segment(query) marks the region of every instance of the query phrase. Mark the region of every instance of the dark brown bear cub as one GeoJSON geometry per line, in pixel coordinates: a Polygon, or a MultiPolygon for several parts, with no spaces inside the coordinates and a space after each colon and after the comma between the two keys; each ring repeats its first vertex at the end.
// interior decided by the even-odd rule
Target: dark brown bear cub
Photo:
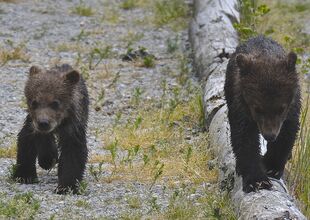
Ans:
{"type": "Polygon", "coordinates": [[[267,176],[278,179],[282,176],[284,168],[292,149],[299,128],[300,102],[300,94],[299,79],[295,68],[297,56],[292,52],[286,54],[284,50],[279,44],[272,40],[263,36],[259,36],[248,40],[237,47],[228,64],[226,74],[225,88],[225,93],[228,109],[228,116],[231,132],[231,143],[236,159],[236,168],[237,174],[241,175],[243,180],[243,191],[247,192],[256,191],[260,189],[270,189],[272,185],[267,176]],[[259,132],[267,142],[267,152],[262,158],[260,150],[259,132]]]}
{"type": "Polygon", "coordinates": [[[81,75],[77,71],[73,70],[71,66],[64,64],[64,65],[55,67],[50,70],[42,70],[36,66],[31,67],[25,89],[25,95],[27,100],[28,112],[24,125],[18,135],[17,146],[17,160],[16,169],[13,175],[14,179],[19,182],[29,184],[37,181],[36,164],[36,159],[38,156],[38,163],[42,168],[47,170],[52,168],[54,164],[58,161],[58,186],[55,191],[59,194],[70,192],[78,193],[78,183],[82,180],[87,160],[86,131],[88,116],[88,108],[89,102],[87,90],[85,83],[81,75]],[[58,156],[58,149],[61,154],[58,156]]]}

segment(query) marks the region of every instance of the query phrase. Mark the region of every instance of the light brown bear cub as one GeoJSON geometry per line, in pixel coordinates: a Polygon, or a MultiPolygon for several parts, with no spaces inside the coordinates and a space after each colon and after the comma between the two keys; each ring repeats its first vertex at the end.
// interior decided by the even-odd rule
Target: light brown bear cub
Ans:
{"type": "Polygon", "coordinates": [[[84,173],[88,152],[86,144],[86,129],[87,125],[89,100],[86,85],[81,75],[69,65],[65,64],[64,65],[55,67],[49,70],[43,70],[38,67],[34,66],[30,68],[28,79],[25,88],[25,95],[27,100],[28,112],[24,125],[18,135],[17,146],[17,156],[16,169],[13,175],[14,179],[19,182],[29,184],[37,181],[36,164],[36,158],[38,158],[39,165],[44,169],[49,170],[58,160],[58,185],[56,192],[60,194],[69,192],[78,193],[78,184],[82,179],[84,173]]]}

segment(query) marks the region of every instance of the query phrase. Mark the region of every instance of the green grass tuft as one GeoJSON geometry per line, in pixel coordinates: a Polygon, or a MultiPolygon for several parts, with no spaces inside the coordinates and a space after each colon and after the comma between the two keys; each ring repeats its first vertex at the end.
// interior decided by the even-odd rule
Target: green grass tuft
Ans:
{"type": "Polygon", "coordinates": [[[124,0],[120,5],[121,8],[125,10],[129,10],[134,8],[137,7],[137,1],[135,0],[124,0]]]}
{"type": "Polygon", "coordinates": [[[298,138],[292,160],[290,164],[289,177],[289,183],[290,189],[297,197],[302,203],[301,205],[305,215],[310,218],[310,197],[309,199],[310,191],[310,182],[309,184],[310,176],[310,164],[309,160],[310,156],[310,115],[309,110],[310,100],[309,95],[306,99],[302,113],[301,120],[301,126],[299,138],[298,138]]]}
{"type": "Polygon", "coordinates": [[[38,211],[40,207],[40,205],[39,201],[34,198],[32,193],[28,192],[26,193],[18,194],[13,197],[14,198],[9,198],[4,194],[0,194],[0,218],[3,219],[34,219],[34,218],[38,211]]]}
{"type": "Polygon", "coordinates": [[[94,15],[94,13],[93,9],[89,6],[87,6],[82,3],[81,3],[73,9],[73,13],[74,13],[81,16],[89,17],[94,15]]]}
{"type": "Polygon", "coordinates": [[[20,60],[24,62],[28,62],[30,58],[26,53],[25,50],[26,45],[23,43],[21,43],[17,45],[12,41],[11,40],[7,40],[6,42],[6,46],[5,49],[2,45],[3,49],[0,52],[0,65],[4,65],[10,61],[13,60],[20,60]]]}
{"type": "Polygon", "coordinates": [[[177,22],[176,26],[179,26],[184,27],[184,23],[187,25],[185,21],[184,20],[184,18],[187,18],[189,14],[189,8],[184,1],[185,0],[157,0],[159,1],[155,1],[155,24],[159,26],[162,26],[172,22],[177,22]]]}

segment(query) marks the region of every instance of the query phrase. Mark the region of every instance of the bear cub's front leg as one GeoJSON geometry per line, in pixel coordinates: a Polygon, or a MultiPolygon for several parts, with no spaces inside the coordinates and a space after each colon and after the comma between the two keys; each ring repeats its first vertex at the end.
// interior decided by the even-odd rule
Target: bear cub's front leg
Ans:
{"type": "Polygon", "coordinates": [[[31,184],[37,182],[38,178],[37,179],[36,164],[37,151],[35,147],[35,135],[33,135],[33,130],[31,124],[31,120],[29,116],[27,116],[27,118],[22,129],[21,130],[18,135],[17,142],[17,160],[16,165],[13,169],[12,178],[18,182],[27,184],[31,184]]]}
{"type": "Polygon", "coordinates": [[[243,191],[246,192],[257,191],[261,189],[271,189],[271,184],[265,172],[262,164],[259,146],[259,133],[256,127],[256,125],[247,120],[238,117],[230,112],[229,112],[228,116],[231,123],[231,142],[233,150],[236,160],[236,168],[237,174],[242,175],[243,185],[243,191]]]}
{"type": "Polygon", "coordinates": [[[68,192],[79,193],[79,185],[82,180],[83,174],[86,164],[88,152],[86,145],[86,140],[85,129],[81,126],[76,126],[81,128],[79,129],[75,129],[68,125],[60,132],[61,134],[59,137],[59,143],[61,147],[61,154],[59,159],[58,172],[58,186],[56,190],[57,194],[63,194],[68,192]]]}

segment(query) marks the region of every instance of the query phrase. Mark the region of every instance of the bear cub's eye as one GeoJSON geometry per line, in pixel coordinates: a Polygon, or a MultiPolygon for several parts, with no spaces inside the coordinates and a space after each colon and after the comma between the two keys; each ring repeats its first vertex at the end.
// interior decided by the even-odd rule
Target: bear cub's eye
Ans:
{"type": "Polygon", "coordinates": [[[53,108],[54,110],[58,110],[60,106],[60,101],[59,100],[55,100],[50,104],[51,108],[53,108]]]}
{"type": "Polygon", "coordinates": [[[38,108],[39,104],[36,100],[33,100],[31,103],[31,108],[34,109],[38,108]]]}

